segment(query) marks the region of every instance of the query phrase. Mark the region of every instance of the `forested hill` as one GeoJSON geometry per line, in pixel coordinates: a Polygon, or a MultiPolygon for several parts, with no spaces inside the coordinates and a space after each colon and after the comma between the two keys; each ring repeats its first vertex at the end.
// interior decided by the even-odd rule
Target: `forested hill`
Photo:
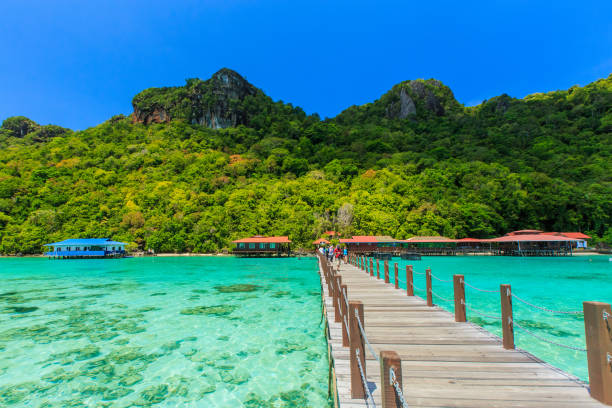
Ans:
{"type": "Polygon", "coordinates": [[[350,107],[335,118],[323,120],[285,102],[275,101],[235,72],[224,68],[208,80],[188,79],[184,87],[150,88],[133,97],[134,113],[127,118],[120,114],[95,127],[76,132],[53,125],[39,125],[24,117],[5,118],[0,131],[0,253],[39,253],[42,244],[71,237],[107,237],[132,243],[133,247],[166,252],[211,252],[228,248],[232,239],[257,234],[289,235],[299,245],[306,246],[323,231],[332,228],[347,234],[383,234],[398,237],[441,234],[451,237],[487,237],[526,227],[554,231],[581,231],[595,236],[597,241],[612,243],[612,75],[588,85],[517,99],[504,94],[470,108],[457,102],[450,89],[436,79],[403,81],[371,104],[350,107]]]}

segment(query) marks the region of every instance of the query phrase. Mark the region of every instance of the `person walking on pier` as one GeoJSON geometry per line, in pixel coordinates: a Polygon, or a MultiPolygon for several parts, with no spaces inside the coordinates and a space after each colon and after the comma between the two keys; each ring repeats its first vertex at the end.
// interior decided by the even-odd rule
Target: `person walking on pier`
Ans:
{"type": "Polygon", "coordinates": [[[338,266],[339,267],[341,263],[341,260],[342,252],[339,245],[335,248],[334,253],[334,257],[336,258],[338,266]]]}

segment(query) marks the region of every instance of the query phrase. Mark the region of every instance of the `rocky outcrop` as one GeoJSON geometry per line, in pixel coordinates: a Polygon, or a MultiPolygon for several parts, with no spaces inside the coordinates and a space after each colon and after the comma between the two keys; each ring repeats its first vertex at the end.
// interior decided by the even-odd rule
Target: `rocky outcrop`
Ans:
{"type": "Polygon", "coordinates": [[[154,108],[152,112],[150,111],[144,111],[140,110],[137,106],[133,106],[134,112],[132,117],[134,123],[145,123],[143,124],[160,123],[169,122],[171,119],[169,115],[164,108],[160,107],[154,108]]]}
{"type": "Polygon", "coordinates": [[[388,104],[386,110],[386,116],[391,119],[404,119],[417,114],[417,104],[424,111],[432,113],[438,116],[445,115],[444,98],[444,94],[447,88],[440,81],[431,79],[426,81],[420,80],[413,80],[407,81],[395,86],[390,92],[388,104]]]}
{"type": "Polygon", "coordinates": [[[20,138],[28,137],[31,140],[35,142],[42,142],[52,138],[62,136],[71,130],[55,125],[40,125],[28,118],[23,116],[14,116],[4,120],[0,129],[3,131],[9,136],[20,138]]]}
{"type": "Polygon", "coordinates": [[[209,80],[189,79],[184,87],[158,88],[147,89],[135,96],[132,103],[134,110],[132,118],[134,122],[147,124],[168,122],[172,120],[179,119],[211,128],[218,129],[248,124],[248,115],[244,103],[247,97],[262,93],[240,75],[234,71],[224,68],[214,74],[209,80]]]}

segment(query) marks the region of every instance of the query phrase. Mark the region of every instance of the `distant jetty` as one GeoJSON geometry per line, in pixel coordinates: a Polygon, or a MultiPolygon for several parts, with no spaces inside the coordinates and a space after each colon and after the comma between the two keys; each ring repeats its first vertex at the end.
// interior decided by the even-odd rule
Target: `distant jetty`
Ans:
{"type": "Polygon", "coordinates": [[[387,236],[354,236],[348,239],[339,239],[340,243],[346,245],[349,253],[373,256],[379,259],[386,259],[385,256],[401,256],[405,254],[420,255],[483,255],[518,256],[571,256],[574,249],[586,249],[589,236],[578,232],[545,232],[537,230],[522,230],[511,232],[501,237],[489,239],[476,239],[472,238],[452,239],[440,236],[416,236],[403,241],[387,236]]]}
{"type": "Polygon", "coordinates": [[[108,238],[92,238],[82,239],[79,238],[75,239],[68,239],[58,242],[43,245],[52,250],[43,254],[51,259],[71,259],[114,258],[124,257],[126,253],[125,250],[126,243],[113,241],[108,238]]]}

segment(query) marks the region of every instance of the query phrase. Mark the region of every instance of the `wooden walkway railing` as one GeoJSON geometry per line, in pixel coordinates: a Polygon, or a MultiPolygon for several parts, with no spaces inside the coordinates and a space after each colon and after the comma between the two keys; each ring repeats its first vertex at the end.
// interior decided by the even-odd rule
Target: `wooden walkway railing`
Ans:
{"type": "Polygon", "coordinates": [[[534,305],[512,294],[510,285],[500,285],[501,315],[488,317],[501,319],[503,336],[501,340],[483,329],[466,321],[468,310],[475,312],[465,302],[465,285],[481,292],[485,290],[466,284],[463,275],[454,275],[452,282],[439,279],[428,268],[425,272],[426,300],[414,296],[414,272],[411,266],[406,267],[406,290],[400,290],[398,264],[393,267],[394,280],[391,286],[388,261],[384,261],[382,277],[379,261],[359,255],[350,255],[349,264],[335,265],[319,255],[322,283],[326,302],[330,345],[334,362],[338,397],[336,403],[340,407],[507,407],[589,407],[612,405],[612,312],[609,304],[598,302],[584,302],[584,310],[572,312],[556,311],[534,305]],[[589,386],[514,346],[514,327],[536,337],[536,341],[547,341],[554,345],[580,350],[541,338],[513,320],[512,307],[513,298],[544,311],[584,315],[589,379],[589,386]],[[432,278],[454,286],[454,299],[444,299],[454,303],[454,315],[434,306],[433,297],[438,296],[433,290],[432,278]]]}

